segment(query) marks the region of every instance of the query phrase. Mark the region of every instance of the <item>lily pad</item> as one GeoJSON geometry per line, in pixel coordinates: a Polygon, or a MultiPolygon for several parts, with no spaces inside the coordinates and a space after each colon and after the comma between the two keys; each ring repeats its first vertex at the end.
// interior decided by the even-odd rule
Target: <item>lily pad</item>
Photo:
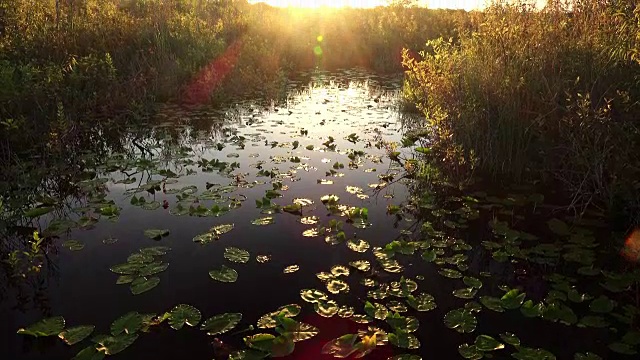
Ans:
{"type": "Polygon", "coordinates": [[[94,330],[96,326],[90,325],[81,325],[83,326],[78,326],[67,329],[59,333],[58,336],[62,340],[69,345],[73,345],[80,342],[89,336],[94,330]]]}
{"type": "Polygon", "coordinates": [[[264,217],[253,220],[251,223],[254,225],[264,226],[268,225],[273,224],[275,223],[275,219],[273,217],[269,216],[265,217],[264,217]]]}
{"type": "Polygon", "coordinates": [[[114,321],[111,325],[110,329],[113,336],[115,336],[124,333],[128,334],[137,332],[142,328],[143,322],[143,316],[137,312],[129,312],[114,321]]]}
{"type": "Polygon", "coordinates": [[[209,271],[209,276],[213,279],[222,282],[232,283],[236,281],[238,277],[238,273],[235,270],[224,265],[223,264],[220,270],[213,270],[209,271]]]}
{"type": "Polygon", "coordinates": [[[407,303],[417,311],[430,311],[436,308],[437,306],[435,299],[432,295],[425,293],[421,293],[417,295],[407,295],[407,303]]]}
{"type": "Polygon", "coordinates": [[[106,356],[104,352],[100,351],[97,350],[95,346],[88,346],[76,354],[72,359],[73,360],[102,360],[106,356]]]}
{"type": "Polygon", "coordinates": [[[29,335],[37,337],[46,336],[52,336],[57,335],[64,330],[65,324],[65,319],[61,316],[52,317],[43,319],[38,322],[31,325],[26,328],[22,328],[17,331],[18,334],[29,335]]]}
{"type": "Polygon", "coordinates": [[[362,253],[367,251],[370,247],[369,243],[364,240],[360,239],[356,240],[352,239],[348,241],[347,242],[347,247],[353,251],[362,253]]]}
{"type": "Polygon", "coordinates": [[[67,240],[69,241],[65,241],[62,245],[62,247],[67,248],[71,251],[79,251],[83,249],[84,249],[85,246],[86,245],[76,240],[67,240]]]}
{"type": "Polygon", "coordinates": [[[489,309],[498,312],[504,312],[504,309],[502,305],[501,299],[495,298],[497,297],[485,296],[481,296],[479,299],[480,303],[489,309]]]}
{"type": "Polygon", "coordinates": [[[228,247],[227,249],[226,247],[224,254],[224,258],[232,262],[239,263],[245,263],[249,261],[250,255],[248,251],[234,247],[228,247]]]}
{"type": "Polygon", "coordinates": [[[193,327],[197,326],[201,319],[201,312],[196,308],[190,305],[186,304],[179,304],[172,309],[169,314],[169,323],[172,329],[178,330],[182,328],[186,324],[193,327]]]}
{"type": "Polygon", "coordinates": [[[615,307],[617,305],[616,301],[609,299],[606,295],[602,295],[595,299],[590,303],[589,308],[592,312],[601,313],[608,313],[612,311],[615,307]]]}
{"type": "Polygon", "coordinates": [[[516,309],[520,307],[524,301],[526,294],[524,293],[520,293],[520,289],[512,289],[505,294],[500,300],[501,306],[506,309],[516,309]]]}
{"type": "Polygon", "coordinates": [[[165,237],[169,235],[170,231],[167,229],[149,229],[144,231],[144,235],[149,238],[155,240],[159,240],[163,237],[165,237]]]}
{"type": "Polygon", "coordinates": [[[451,329],[453,329],[460,333],[470,333],[474,331],[477,325],[477,319],[470,310],[464,309],[456,309],[450,311],[445,315],[444,320],[445,326],[451,329]]]}
{"type": "Polygon", "coordinates": [[[93,341],[102,346],[95,348],[99,351],[103,351],[106,355],[113,355],[118,353],[124,350],[128,347],[133,344],[138,337],[138,333],[123,333],[116,336],[98,336],[93,339],[93,341]]]}
{"type": "Polygon", "coordinates": [[[299,265],[291,265],[284,268],[283,273],[287,274],[292,273],[293,273],[299,270],[299,265]]]}
{"type": "Polygon", "coordinates": [[[241,321],[242,317],[242,313],[226,313],[218,315],[209,318],[203,322],[200,328],[201,330],[206,331],[208,335],[214,335],[226,333],[232,329],[241,321]]]}
{"type": "Polygon", "coordinates": [[[470,345],[466,343],[464,343],[458,347],[458,351],[461,356],[466,359],[473,360],[478,360],[483,358],[484,354],[474,345],[470,345]]]}
{"type": "Polygon", "coordinates": [[[504,344],[492,337],[487,335],[479,335],[476,339],[474,344],[478,350],[483,351],[492,351],[502,349],[505,347],[504,344]]]}

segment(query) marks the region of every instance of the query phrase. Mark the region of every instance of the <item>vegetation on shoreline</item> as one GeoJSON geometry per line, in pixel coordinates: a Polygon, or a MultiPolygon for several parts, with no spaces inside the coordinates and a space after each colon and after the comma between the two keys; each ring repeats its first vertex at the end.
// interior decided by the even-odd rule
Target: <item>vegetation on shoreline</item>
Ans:
{"type": "Polygon", "coordinates": [[[496,178],[506,176],[513,180],[541,180],[565,188],[571,195],[569,207],[581,214],[592,205],[635,223],[640,222],[640,168],[636,149],[640,144],[638,97],[640,68],[637,55],[640,48],[637,42],[639,10],[622,1],[553,2],[539,12],[525,3],[498,3],[486,10],[473,27],[476,31],[462,32],[458,42],[442,38],[429,41],[430,49],[417,58],[405,51],[404,63],[408,68],[406,94],[428,118],[428,130],[424,133],[431,141],[435,159],[443,159],[444,166],[466,176],[475,169],[496,178]]]}

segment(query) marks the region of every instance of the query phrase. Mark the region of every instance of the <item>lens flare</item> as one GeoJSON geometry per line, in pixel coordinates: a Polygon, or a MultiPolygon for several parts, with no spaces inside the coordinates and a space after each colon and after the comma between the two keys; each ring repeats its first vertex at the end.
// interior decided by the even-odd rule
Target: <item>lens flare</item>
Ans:
{"type": "Polygon", "coordinates": [[[640,262],[640,229],[635,229],[627,238],[625,242],[624,247],[622,248],[620,253],[622,257],[629,261],[636,262],[640,262]]]}

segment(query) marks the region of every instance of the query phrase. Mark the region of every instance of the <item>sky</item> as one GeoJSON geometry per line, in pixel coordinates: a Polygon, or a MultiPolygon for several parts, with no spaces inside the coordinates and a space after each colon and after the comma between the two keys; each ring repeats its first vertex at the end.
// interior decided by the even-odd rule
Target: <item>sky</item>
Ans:
{"type": "MultiPolygon", "coordinates": [[[[292,6],[315,7],[324,6],[339,7],[343,6],[358,7],[373,7],[381,5],[386,5],[390,2],[387,0],[253,0],[252,2],[265,2],[271,5],[278,6],[292,6]]],[[[419,5],[425,5],[430,8],[460,8],[468,10],[479,8],[483,6],[486,0],[419,0],[419,5]]]]}

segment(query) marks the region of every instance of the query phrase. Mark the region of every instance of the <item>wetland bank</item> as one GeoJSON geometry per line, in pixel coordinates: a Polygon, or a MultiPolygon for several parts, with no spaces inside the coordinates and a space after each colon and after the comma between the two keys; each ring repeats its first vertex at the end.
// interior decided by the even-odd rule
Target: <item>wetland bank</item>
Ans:
{"type": "Polygon", "coordinates": [[[640,346],[640,292],[637,158],[637,10],[622,2],[551,3],[542,12],[525,5],[500,3],[482,11],[428,10],[403,1],[372,9],[283,9],[237,1],[84,1],[47,1],[40,7],[28,1],[0,2],[5,19],[2,25],[2,134],[0,316],[0,355],[10,359],[124,359],[153,358],[236,359],[288,358],[453,359],[634,359],[640,346]]]}

